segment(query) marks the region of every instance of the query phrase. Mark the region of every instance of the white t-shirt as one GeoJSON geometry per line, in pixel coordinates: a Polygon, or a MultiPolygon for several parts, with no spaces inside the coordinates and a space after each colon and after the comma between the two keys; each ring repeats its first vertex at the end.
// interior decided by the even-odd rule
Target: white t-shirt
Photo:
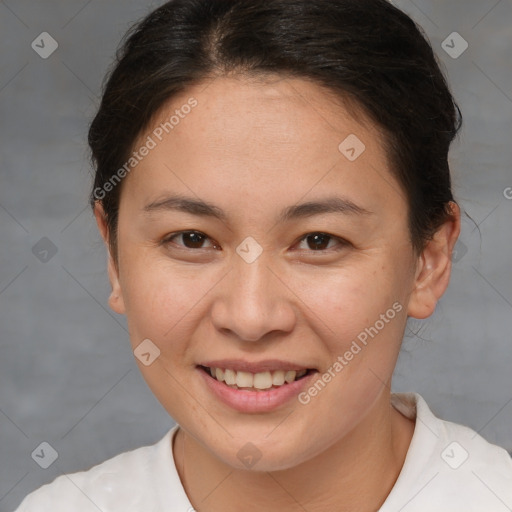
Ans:
{"type": "MultiPolygon", "coordinates": [[[[423,398],[415,393],[392,393],[392,405],[405,416],[416,419],[414,434],[398,479],[379,512],[510,512],[512,508],[512,459],[504,449],[489,443],[470,428],[439,419],[433,415],[423,398]]],[[[164,512],[193,512],[193,508],[185,492],[177,472],[172,451],[172,438],[179,427],[175,426],[156,444],[120,454],[86,471],[63,475],[27,496],[16,512],[164,512]]]]}

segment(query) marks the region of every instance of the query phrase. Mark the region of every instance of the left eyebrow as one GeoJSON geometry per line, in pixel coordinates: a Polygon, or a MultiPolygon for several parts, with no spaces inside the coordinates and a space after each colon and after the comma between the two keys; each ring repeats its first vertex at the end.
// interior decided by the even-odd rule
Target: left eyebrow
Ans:
{"type": "MultiPolygon", "coordinates": [[[[302,203],[285,208],[278,217],[278,222],[282,223],[296,219],[310,217],[317,215],[333,213],[338,213],[350,215],[371,215],[375,213],[356,204],[349,199],[335,196],[321,200],[302,203]]],[[[213,217],[218,219],[224,222],[228,222],[228,215],[220,208],[210,203],[190,197],[176,195],[172,195],[159,200],[154,201],[143,208],[144,212],[167,211],[171,210],[183,212],[198,216],[213,217]]]]}
{"type": "Polygon", "coordinates": [[[332,213],[363,215],[371,215],[375,213],[356,204],[347,198],[335,197],[331,197],[320,201],[312,201],[298,204],[287,208],[280,214],[279,221],[284,222],[299,218],[303,218],[318,215],[332,213]]]}

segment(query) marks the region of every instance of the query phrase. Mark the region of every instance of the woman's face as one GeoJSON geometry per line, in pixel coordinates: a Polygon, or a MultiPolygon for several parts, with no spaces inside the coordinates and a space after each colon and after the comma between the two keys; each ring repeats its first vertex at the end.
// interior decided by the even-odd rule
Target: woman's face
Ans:
{"type": "Polygon", "coordinates": [[[174,98],[135,146],[141,160],[123,181],[118,224],[118,269],[109,266],[114,290],[109,304],[117,311],[127,315],[132,346],[148,385],[169,413],[187,433],[219,459],[234,467],[244,468],[244,454],[253,451],[261,458],[256,469],[286,469],[309,459],[346,437],[386,397],[410,308],[418,265],[409,240],[406,199],[391,173],[379,130],[361,114],[356,118],[317,85],[296,78],[254,83],[241,78],[218,78],[208,85],[203,83],[174,98]],[[217,366],[242,387],[261,386],[263,391],[234,389],[213,379],[202,367],[217,366]],[[310,369],[302,379],[281,385],[287,371],[310,369]],[[172,129],[161,127],[173,114],[172,129]]]}

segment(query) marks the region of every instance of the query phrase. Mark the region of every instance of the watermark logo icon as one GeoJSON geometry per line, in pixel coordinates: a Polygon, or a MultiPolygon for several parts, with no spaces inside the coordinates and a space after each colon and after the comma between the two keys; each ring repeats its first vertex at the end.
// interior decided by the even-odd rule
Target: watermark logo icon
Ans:
{"type": "Polygon", "coordinates": [[[58,457],[58,452],[47,442],[43,442],[38,445],[38,447],[32,452],[31,457],[41,468],[46,469],[52,465],[58,457]]]}
{"type": "Polygon", "coordinates": [[[47,263],[56,254],[58,250],[55,244],[51,240],[46,237],[42,237],[32,248],[32,253],[43,263],[47,263]]]}
{"type": "Polygon", "coordinates": [[[456,263],[460,261],[465,255],[468,251],[467,247],[464,243],[459,240],[458,240],[455,245],[452,252],[452,262],[456,263]]]}
{"type": "Polygon", "coordinates": [[[441,454],[442,459],[453,469],[458,469],[469,457],[469,453],[456,441],[454,441],[445,448],[441,454]]]}
{"type": "Polygon", "coordinates": [[[354,161],[364,152],[366,148],[363,142],[354,134],[350,134],[339,144],[338,149],[349,161],[354,161]]]}
{"type": "Polygon", "coordinates": [[[440,44],[443,49],[451,58],[456,59],[460,57],[467,49],[469,45],[467,41],[457,32],[453,32],[440,44]]]}
{"type": "Polygon", "coordinates": [[[239,245],[236,249],[237,254],[244,259],[245,262],[249,264],[253,262],[260,256],[264,249],[261,246],[253,237],[249,236],[244,239],[239,245]]]}
{"type": "Polygon", "coordinates": [[[50,57],[57,49],[59,45],[57,41],[47,32],[42,32],[32,41],[31,46],[32,48],[41,58],[46,59],[50,57]]]}
{"type": "Polygon", "coordinates": [[[146,366],[150,366],[160,355],[160,349],[149,339],[144,339],[134,350],[134,355],[142,364],[146,366]]]}
{"type": "Polygon", "coordinates": [[[252,443],[248,442],[238,451],[237,456],[240,461],[244,464],[244,466],[250,469],[261,459],[262,455],[261,451],[252,443]]]}

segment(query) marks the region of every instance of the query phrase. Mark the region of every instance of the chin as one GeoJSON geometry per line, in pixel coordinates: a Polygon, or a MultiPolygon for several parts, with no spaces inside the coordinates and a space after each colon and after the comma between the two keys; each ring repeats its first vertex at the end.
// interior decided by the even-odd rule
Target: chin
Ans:
{"type": "Polygon", "coordinates": [[[256,451],[248,445],[240,450],[240,454],[242,461],[237,457],[233,457],[231,451],[227,454],[228,458],[224,458],[219,453],[219,457],[226,464],[234,469],[238,470],[251,471],[256,473],[261,472],[273,472],[286,470],[297,466],[305,460],[301,459],[297,459],[296,455],[287,451],[269,453],[266,449],[256,451]]]}
{"type": "Polygon", "coordinates": [[[265,433],[258,436],[248,434],[244,435],[240,430],[235,439],[229,439],[223,447],[211,446],[212,453],[226,464],[234,469],[258,472],[269,472],[286,470],[299,465],[314,456],[311,446],[307,446],[308,454],[304,450],[304,442],[298,439],[296,441],[288,435],[271,434],[266,440],[265,436],[272,430],[265,429],[265,433]]]}

